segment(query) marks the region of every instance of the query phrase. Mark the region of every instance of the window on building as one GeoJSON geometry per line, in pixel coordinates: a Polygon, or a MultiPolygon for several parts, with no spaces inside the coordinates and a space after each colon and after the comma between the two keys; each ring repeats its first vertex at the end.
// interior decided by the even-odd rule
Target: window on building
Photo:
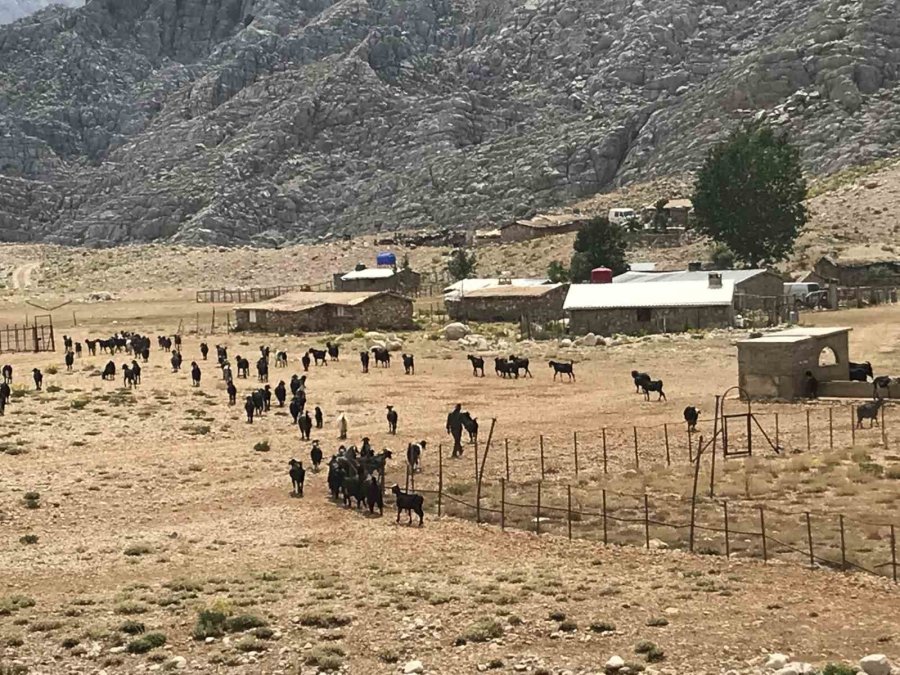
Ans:
{"type": "Polygon", "coordinates": [[[340,317],[344,317],[347,316],[347,309],[345,306],[339,305],[337,306],[336,307],[336,316],[340,317]]]}
{"type": "Polygon", "coordinates": [[[824,347],[821,351],[818,358],[818,367],[824,367],[833,366],[838,363],[837,355],[835,353],[830,347],[824,347]]]}
{"type": "Polygon", "coordinates": [[[256,311],[254,310],[249,310],[249,317],[248,319],[250,324],[256,324],[257,322],[257,318],[256,311]]]}
{"type": "Polygon", "coordinates": [[[636,311],[636,320],[640,322],[647,322],[651,321],[651,308],[638,308],[636,311]]]}

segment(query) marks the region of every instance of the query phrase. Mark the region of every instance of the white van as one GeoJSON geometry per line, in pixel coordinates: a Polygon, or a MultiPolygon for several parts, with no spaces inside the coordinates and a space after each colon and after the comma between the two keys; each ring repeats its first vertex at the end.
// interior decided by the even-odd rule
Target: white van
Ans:
{"type": "Polygon", "coordinates": [[[818,283],[812,282],[786,282],[784,285],[784,295],[792,305],[813,308],[821,305],[824,300],[825,292],[818,283]]]}
{"type": "Polygon", "coordinates": [[[638,219],[638,215],[634,209],[628,208],[611,208],[608,213],[608,219],[612,224],[622,225],[629,221],[636,220],[638,219]]]}

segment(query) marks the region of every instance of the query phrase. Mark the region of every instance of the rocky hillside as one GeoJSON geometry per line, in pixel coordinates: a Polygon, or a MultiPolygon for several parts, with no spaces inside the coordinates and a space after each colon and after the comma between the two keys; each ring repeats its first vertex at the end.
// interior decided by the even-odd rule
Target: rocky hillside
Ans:
{"type": "Polygon", "coordinates": [[[3,0],[0,3],[0,25],[7,24],[32,14],[52,4],[58,4],[73,7],[79,7],[84,4],[84,0],[3,0]]]}
{"type": "Polygon", "coordinates": [[[173,0],[90,0],[84,8],[48,10],[0,29],[0,239],[100,245],[163,239],[184,242],[277,244],[325,235],[434,223],[457,226],[493,221],[577,200],[616,185],[684,172],[696,166],[706,147],[737,122],[761,114],[794,132],[811,172],[825,173],[895,153],[900,129],[900,6],[893,0],[673,0],[667,3],[634,0],[173,0]]]}

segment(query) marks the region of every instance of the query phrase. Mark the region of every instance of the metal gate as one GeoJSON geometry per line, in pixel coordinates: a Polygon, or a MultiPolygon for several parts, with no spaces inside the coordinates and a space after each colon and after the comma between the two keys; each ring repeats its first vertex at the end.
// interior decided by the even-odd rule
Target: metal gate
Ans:
{"type": "Polygon", "coordinates": [[[33,322],[25,325],[8,325],[0,329],[0,353],[7,352],[55,352],[55,342],[51,315],[34,316],[33,322]]]}

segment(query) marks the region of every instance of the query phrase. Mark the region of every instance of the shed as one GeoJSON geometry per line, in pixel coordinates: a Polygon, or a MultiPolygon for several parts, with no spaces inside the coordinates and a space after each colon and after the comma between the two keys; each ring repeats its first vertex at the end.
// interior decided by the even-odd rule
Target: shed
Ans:
{"type": "Polygon", "coordinates": [[[350,292],[363,291],[367,292],[382,291],[392,291],[408,295],[417,295],[421,285],[421,275],[409,269],[397,269],[393,267],[377,267],[375,268],[366,268],[345,273],[335,273],[333,279],[333,284],[336,291],[350,292]]]}
{"type": "Polygon", "coordinates": [[[585,334],[589,332],[605,335],[617,333],[634,334],[659,333],[732,326],[734,317],[733,302],[735,286],[733,281],[712,277],[704,280],[678,281],[650,284],[615,283],[611,284],[580,284],[570,286],[563,308],[569,317],[569,330],[574,334],[585,334]]]}
{"type": "Polygon", "coordinates": [[[535,216],[529,219],[520,220],[504,225],[500,228],[500,236],[501,242],[506,243],[524,241],[541,237],[578,231],[591,219],[583,214],[545,214],[535,216]]]}
{"type": "Polygon", "coordinates": [[[613,278],[614,284],[629,283],[662,283],[686,281],[698,282],[708,279],[709,274],[719,274],[724,281],[732,281],[735,287],[734,306],[736,310],[741,311],[748,309],[772,309],[774,304],[780,309],[784,304],[784,280],[779,274],[765,269],[741,269],[739,270],[701,270],[695,271],[687,270],[655,272],[628,271],[613,278]]]}
{"type": "Polygon", "coordinates": [[[569,285],[556,283],[526,286],[516,286],[508,284],[479,288],[445,301],[449,318],[456,320],[488,322],[518,322],[523,316],[531,319],[548,320],[560,319],[563,315],[563,305],[569,285]]]}
{"type": "Polygon", "coordinates": [[[816,275],[830,283],[842,286],[900,286],[900,259],[874,255],[870,257],[848,258],[837,258],[829,256],[824,256],[817,261],[814,267],[816,275]]]}
{"type": "Polygon", "coordinates": [[[444,298],[445,302],[468,294],[476,290],[503,285],[518,287],[540,286],[550,283],[549,279],[543,278],[469,278],[454,282],[443,289],[444,298]]]}
{"type": "Polygon", "coordinates": [[[689,223],[691,213],[693,209],[692,200],[685,198],[670,199],[663,207],[666,214],[669,227],[686,227],[689,223]]]}
{"type": "Polygon", "coordinates": [[[400,330],[413,328],[413,303],[410,298],[391,292],[292,292],[267,301],[235,308],[237,330],[293,334],[311,332],[349,332],[359,328],[366,330],[400,330]]]}
{"type": "Polygon", "coordinates": [[[851,329],[846,327],[796,327],[738,342],[739,385],[751,399],[795,399],[804,395],[804,377],[808,370],[821,383],[848,379],[849,348],[848,336],[851,329]]]}

